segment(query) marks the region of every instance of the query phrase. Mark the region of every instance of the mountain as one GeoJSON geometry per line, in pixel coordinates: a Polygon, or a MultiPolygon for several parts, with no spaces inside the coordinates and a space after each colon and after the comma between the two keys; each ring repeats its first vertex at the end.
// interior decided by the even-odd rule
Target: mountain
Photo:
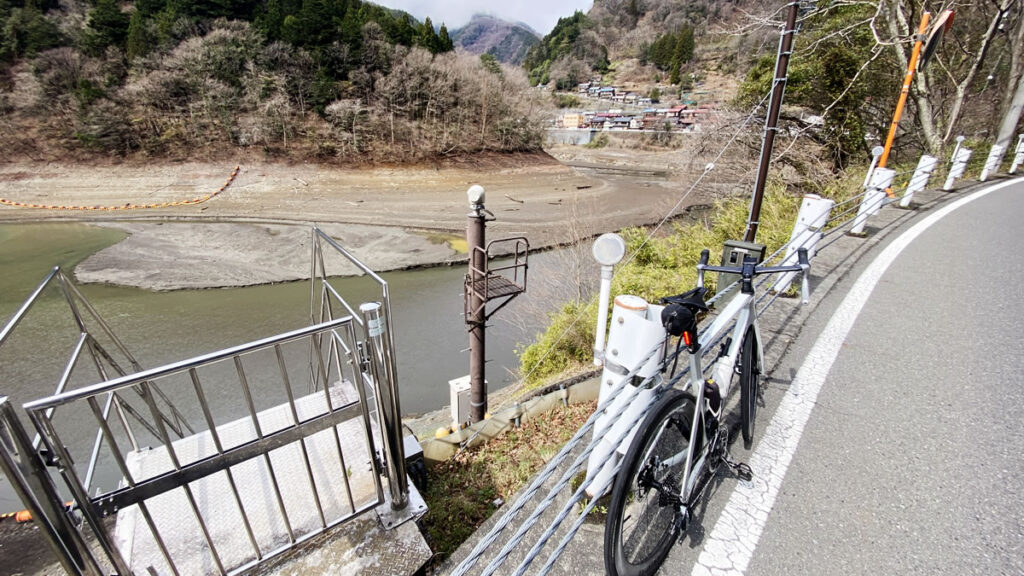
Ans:
{"type": "Polygon", "coordinates": [[[527,25],[520,23],[511,23],[489,16],[478,14],[465,26],[455,31],[452,35],[454,45],[474,54],[490,53],[502,62],[515,65],[522,64],[530,48],[540,42],[540,36],[527,25]]]}

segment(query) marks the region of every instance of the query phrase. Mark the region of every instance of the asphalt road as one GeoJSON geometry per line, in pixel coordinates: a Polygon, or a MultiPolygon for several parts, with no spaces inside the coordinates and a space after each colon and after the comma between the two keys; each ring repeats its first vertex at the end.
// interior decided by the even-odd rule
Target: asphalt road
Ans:
{"type": "Polygon", "coordinates": [[[1024,341],[1024,314],[1016,308],[1024,294],[1024,253],[1020,223],[1024,218],[1024,184],[1011,184],[952,210],[909,242],[865,293],[858,280],[908,230],[909,224],[876,247],[838,284],[811,317],[769,380],[769,406],[758,414],[762,437],[770,426],[783,431],[754,447],[756,451],[793,449],[783,463],[760,464],[760,476],[739,499],[767,496],[774,502],[732,507],[744,488],[733,481],[723,483],[698,527],[673,551],[661,574],[745,573],[751,575],[1024,574],[1024,341]],[[787,399],[771,400],[773,387],[807,406],[803,422],[768,422],[773,412],[784,413],[787,399]],[[821,355],[822,340],[836,337],[836,316],[848,325],[834,343],[835,359],[821,355]],[[820,391],[800,387],[820,375],[820,391]],[[859,289],[864,306],[851,305],[859,289]]]}

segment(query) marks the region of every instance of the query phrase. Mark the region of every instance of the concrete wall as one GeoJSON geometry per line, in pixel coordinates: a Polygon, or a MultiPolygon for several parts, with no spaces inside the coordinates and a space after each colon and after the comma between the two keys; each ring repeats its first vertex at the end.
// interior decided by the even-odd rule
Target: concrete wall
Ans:
{"type": "Polygon", "coordinates": [[[584,145],[590,143],[596,131],[588,129],[549,129],[546,133],[546,144],[553,144],[584,145]]]}

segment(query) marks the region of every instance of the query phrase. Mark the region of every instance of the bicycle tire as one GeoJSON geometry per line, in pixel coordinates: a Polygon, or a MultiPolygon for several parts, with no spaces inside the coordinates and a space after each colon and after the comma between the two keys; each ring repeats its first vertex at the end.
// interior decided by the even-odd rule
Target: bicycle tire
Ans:
{"type": "MultiPolygon", "coordinates": [[[[685,464],[685,457],[674,467],[658,470],[652,467],[652,458],[664,461],[666,457],[687,450],[695,405],[693,397],[678,390],[670,390],[651,410],[638,429],[624,457],[612,490],[606,522],[604,551],[606,572],[611,576],[642,576],[653,575],[661,565],[679,534],[677,517],[680,513],[677,505],[665,503],[661,491],[649,485],[648,477],[674,485],[678,496],[685,464]]],[[[698,433],[698,446],[703,443],[703,434],[698,433]]]]}
{"type": "Polygon", "coordinates": [[[760,380],[760,365],[757,353],[757,337],[752,325],[746,332],[741,347],[739,372],[741,395],[740,399],[741,409],[741,426],[745,447],[750,448],[753,440],[756,417],[760,380]]]}

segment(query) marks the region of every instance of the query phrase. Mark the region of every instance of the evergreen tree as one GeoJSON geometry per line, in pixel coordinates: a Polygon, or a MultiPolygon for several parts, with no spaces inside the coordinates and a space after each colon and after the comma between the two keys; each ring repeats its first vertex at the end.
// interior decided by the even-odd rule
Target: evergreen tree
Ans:
{"type": "Polygon", "coordinates": [[[671,64],[674,53],[675,47],[678,41],[675,34],[669,33],[659,37],[650,47],[647,59],[660,69],[664,70],[668,70],[671,64]]]}
{"type": "Polygon", "coordinates": [[[262,32],[269,42],[282,40],[282,28],[286,15],[282,0],[268,0],[260,14],[255,19],[255,27],[262,32]]]}
{"type": "Polygon", "coordinates": [[[135,6],[135,12],[141,13],[144,17],[151,17],[155,15],[165,8],[166,4],[166,0],[136,0],[134,4],[135,6]]]}
{"type": "Polygon", "coordinates": [[[684,64],[692,60],[694,53],[695,45],[694,32],[693,28],[686,26],[677,34],[673,54],[673,60],[680,65],[684,64]]]}
{"type": "Polygon", "coordinates": [[[439,45],[438,52],[448,52],[454,50],[454,44],[444,23],[442,23],[439,33],[439,45]]]}
{"type": "Polygon", "coordinates": [[[131,15],[127,32],[126,46],[126,50],[129,60],[147,55],[153,46],[154,40],[148,29],[148,23],[139,10],[135,10],[131,15]]]}
{"type": "Polygon", "coordinates": [[[108,47],[122,48],[127,37],[129,22],[129,16],[121,11],[115,0],[98,0],[95,8],[89,13],[86,40],[85,38],[86,49],[93,54],[100,54],[108,47]]]}
{"type": "Polygon", "coordinates": [[[501,67],[496,57],[490,53],[485,53],[480,55],[480,59],[481,63],[486,70],[494,74],[501,74],[501,67]]]}
{"type": "Polygon", "coordinates": [[[299,17],[290,13],[283,19],[280,31],[281,37],[284,41],[297,46],[301,46],[304,42],[302,26],[299,17]]]}
{"type": "Polygon", "coordinates": [[[8,15],[0,8],[0,16],[7,16],[0,29],[0,61],[7,61],[27,55],[33,55],[40,51],[64,45],[67,40],[57,26],[43,15],[40,11],[30,8],[13,8],[8,15]]]}
{"type": "Polygon", "coordinates": [[[421,25],[415,44],[427,49],[432,53],[438,53],[440,41],[431,21],[428,16],[421,25]]]}
{"type": "Polygon", "coordinates": [[[349,46],[353,52],[358,52],[361,46],[362,30],[362,23],[359,17],[359,9],[350,5],[341,21],[339,28],[342,44],[349,46]]]}

